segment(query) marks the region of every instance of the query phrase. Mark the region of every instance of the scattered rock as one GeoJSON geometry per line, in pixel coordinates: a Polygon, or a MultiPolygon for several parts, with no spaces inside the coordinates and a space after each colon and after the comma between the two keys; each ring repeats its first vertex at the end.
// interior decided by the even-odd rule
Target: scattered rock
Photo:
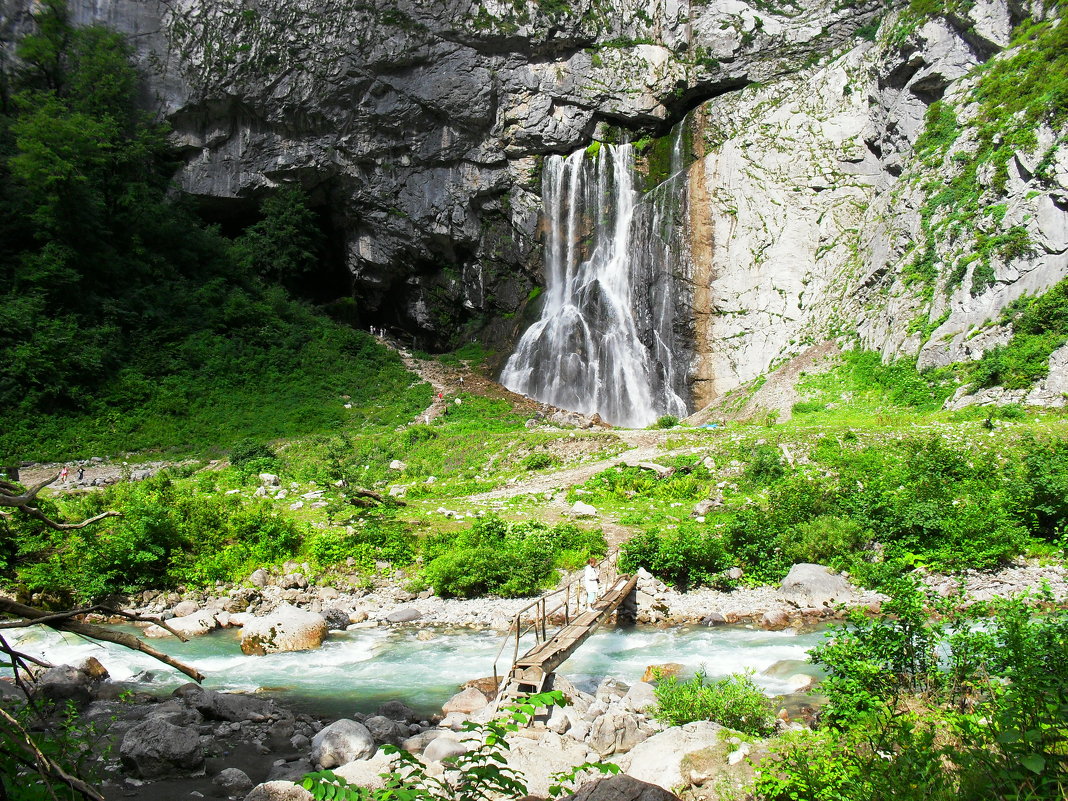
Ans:
{"type": "Polygon", "coordinates": [[[245,801],[314,801],[314,796],[302,787],[290,781],[271,781],[255,786],[250,793],[246,796],[245,801]]]}
{"type": "Polygon", "coordinates": [[[182,776],[194,772],[202,766],[204,759],[200,740],[195,729],[174,725],[158,718],[147,720],[129,729],[123,737],[119,750],[122,763],[136,775],[144,779],[156,779],[173,776],[182,776]]]}
{"type": "Polygon", "coordinates": [[[659,786],[641,781],[625,774],[598,779],[585,783],[574,795],[565,797],[564,801],[678,801],[677,796],[659,786]]]}
{"type": "Polygon", "coordinates": [[[782,595],[800,606],[821,606],[839,603],[847,603],[855,600],[858,594],[856,590],[845,578],[824,566],[807,563],[801,563],[793,566],[781,585],[780,591],[782,595]]]}
{"type": "Polygon", "coordinates": [[[390,623],[403,623],[416,621],[423,617],[422,612],[413,607],[406,606],[395,610],[387,614],[384,619],[390,623]]]}
{"type": "Polygon", "coordinates": [[[442,711],[447,714],[455,712],[465,715],[475,713],[488,705],[488,701],[485,695],[479,690],[473,687],[469,687],[456,694],[443,705],[442,711]]]}
{"type": "Polygon", "coordinates": [[[231,767],[223,770],[212,780],[214,785],[218,786],[227,796],[234,796],[247,792],[252,789],[253,783],[247,774],[240,769],[231,767]]]}
{"type": "Polygon", "coordinates": [[[355,760],[366,759],[375,753],[376,747],[373,737],[364,725],[349,719],[341,719],[324,728],[312,738],[311,760],[326,770],[355,760]]]}
{"type": "Polygon", "coordinates": [[[327,634],[327,623],[321,615],[299,609],[289,604],[282,604],[269,615],[247,621],[241,631],[241,648],[244,654],[263,655],[269,653],[285,651],[297,651],[318,648],[327,634]]]}

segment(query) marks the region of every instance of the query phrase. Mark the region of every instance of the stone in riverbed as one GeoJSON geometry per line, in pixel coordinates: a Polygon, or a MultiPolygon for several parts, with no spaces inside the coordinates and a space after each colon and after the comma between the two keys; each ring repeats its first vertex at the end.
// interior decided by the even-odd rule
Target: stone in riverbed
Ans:
{"type": "Polygon", "coordinates": [[[366,719],[362,722],[374,739],[376,743],[398,745],[406,739],[410,734],[407,724],[389,718],[381,715],[376,715],[366,719]]]}
{"type": "Polygon", "coordinates": [[[241,632],[241,648],[244,654],[262,655],[275,652],[308,650],[320,647],[327,633],[327,623],[321,615],[299,609],[288,604],[281,604],[269,615],[252,619],[246,622],[241,632]]]}
{"type": "Polygon", "coordinates": [[[395,610],[387,614],[384,619],[390,623],[401,623],[412,622],[421,619],[423,615],[417,608],[406,606],[395,610]]]}
{"type": "Polygon", "coordinates": [[[128,730],[121,741],[120,756],[124,765],[142,779],[156,779],[174,776],[184,776],[200,768],[204,760],[200,739],[195,729],[174,725],[160,719],[149,719],[128,730]]]}
{"type": "Polygon", "coordinates": [[[473,687],[469,687],[456,694],[443,705],[442,711],[447,714],[454,712],[466,715],[479,711],[488,705],[488,701],[485,695],[479,690],[473,687]]]}
{"type": "Polygon", "coordinates": [[[428,763],[433,762],[439,762],[445,759],[463,754],[469,750],[467,745],[447,736],[439,736],[429,743],[422,752],[423,761],[428,763]]]}
{"type": "Polygon", "coordinates": [[[271,781],[256,786],[246,797],[244,801],[314,801],[314,796],[302,787],[289,781],[271,781]]]}
{"type": "Polygon", "coordinates": [[[839,603],[847,603],[857,598],[857,591],[845,578],[825,566],[808,563],[801,563],[793,566],[781,585],[780,591],[782,595],[800,606],[821,606],[839,603]]]}
{"type": "Polygon", "coordinates": [[[253,788],[253,783],[246,773],[240,769],[231,767],[223,770],[211,780],[226,796],[235,796],[241,793],[246,793],[253,788]]]}
{"type": "Polygon", "coordinates": [[[190,600],[186,600],[179,603],[173,607],[172,611],[175,617],[182,617],[193,614],[199,611],[199,605],[194,601],[190,600]]]}
{"type": "Polygon", "coordinates": [[[313,737],[311,757],[312,761],[327,769],[342,765],[352,761],[371,757],[377,749],[373,737],[364,725],[350,719],[341,719],[324,728],[313,737]]]}

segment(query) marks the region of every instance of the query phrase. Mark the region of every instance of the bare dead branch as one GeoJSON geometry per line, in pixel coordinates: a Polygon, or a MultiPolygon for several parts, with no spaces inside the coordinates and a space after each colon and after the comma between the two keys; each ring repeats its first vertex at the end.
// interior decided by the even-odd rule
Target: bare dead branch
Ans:
{"type": "MultiPolygon", "coordinates": [[[[112,642],[146,654],[178,670],[199,682],[203,681],[204,676],[197,670],[148,645],[132,635],[120,632],[115,632],[100,626],[75,621],[61,615],[62,619],[54,620],[50,623],[43,623],[57,630],[68,631],[91,639],[112,642]]],[[[36,622],[48,615],[40,610],[21,604],[9,599],[0,598],[0,613],[36,622]]],[[[178,634],[164,625],[170,632],[178,634]]]]}
{"type": "Polygon", "coordinates": [[[0,716],[13,730],[19,736],[11,742],[15,748],[13,755],[22,763],[37,770],[42,776],[58,780],[85,798],[94,801],[105,801],[104,796],[85,782],[70,774],[43,753],[29,734],[15,719],[0,707],[0,716]]]}
{"type": "Polygon", "coordinates": [[[15,484],[5,481],[0,481],[0,507],[17,508],[30,517],[39,520],[55,530],[63,531],[68,530],[80,529],[105,518],[120,515],[115,511],[107,511],[78,523],[65,523],[54,521],[33,505],[37,495],[42,489],[55,481],[59,478],[59,473],[52,477],[39,482],[27,490],[23,491],[15,484]]]}

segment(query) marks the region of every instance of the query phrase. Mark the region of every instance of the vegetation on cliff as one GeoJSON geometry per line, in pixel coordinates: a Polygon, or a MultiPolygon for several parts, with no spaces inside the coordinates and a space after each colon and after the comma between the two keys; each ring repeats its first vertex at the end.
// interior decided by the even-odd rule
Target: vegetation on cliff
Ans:
{"type": "Polygon", "coordinates": [[[382,393],[411,400],[410,414],[429,392],[409,389],[411,379],[395,356],[377,346],[368,336],[336,324],[290,296],[284,287],[318,260],[318,230],[299,190],[286,191],[264,203],[264,218],[234,240],[203,224],[181,198],[169,194],[169,177],[175,165],[166,127],[137,108],[138,77],[128,61],[128,46],[119,35],[99,27],[72,27],[61,0],[48,0],[36,15],[38,31],[19,42],[20,68],[7,78],[0,106],[0,406],[4,407],[0,461],[86,456],[147,449],[167,449],[199,453],[227,446],[244,436],[268,438],[335,428],[349,418],[342,396],[374,422],[394,424],[397,420],[376,418],[373,406],[382,393]]]}

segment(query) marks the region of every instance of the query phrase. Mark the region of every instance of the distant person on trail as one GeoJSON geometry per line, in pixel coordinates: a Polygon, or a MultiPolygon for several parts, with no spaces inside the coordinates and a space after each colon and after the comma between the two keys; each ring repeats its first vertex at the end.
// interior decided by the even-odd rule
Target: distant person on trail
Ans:
{"type": "Polygon", "coordinates": [[[77,474],[77,479],[80,483],[84,478],[84,467],[79,466],[77,474]]]}
{"type": "Polygon", "coordinates": [[[597,562],[594,557],[590,557],[584,570],[583,580],[587,595],[588,606],[592,607],[599,594],[599,576],[597,566],[597,562]]]}
{"type": "Polygon", "coordinates": [[[68,467],[64,465],[61,470],[58,478],[62,481],[66,481],[69,475],[68,467]]]}

